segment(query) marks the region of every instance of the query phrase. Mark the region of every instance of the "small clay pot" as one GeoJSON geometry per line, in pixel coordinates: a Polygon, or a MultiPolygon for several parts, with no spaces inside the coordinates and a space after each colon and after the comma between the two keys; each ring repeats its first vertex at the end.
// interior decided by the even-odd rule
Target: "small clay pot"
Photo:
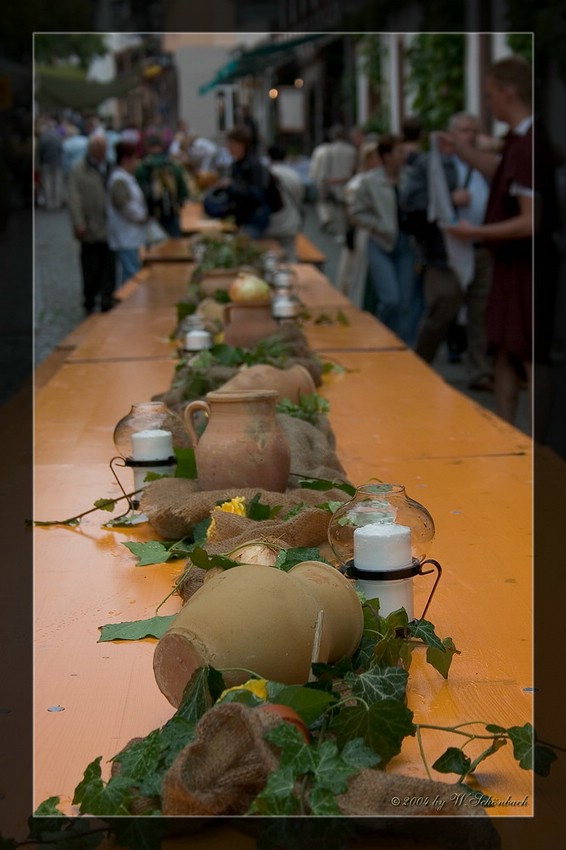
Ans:
{"type": "Polygon", "coordinates": [[[289,444],[276,418],[276,403],[278,395],[276,390],[250,390],[229,392],[217,391],[208,393],[205,400],[196,400],[188,404],[184,412],[185,424],[194,448],[198,479],[201,490],[213,490],[231,487],[257,487],[271,491],[282,492],[286,489],[290,470],[291,458],[289,444]],[[204,412],[208,419],[206,428],[200,439],[196,432],[192,416],[198,411],[204,412]]]}
{"type": "Polygon", "coordinates": [[[276,333],[279,327],[272,315],[271,299],[267,301],[250,301],[234,302],[225,305],[225,319],[224,342],[235,347],[251,348],[263,339],[276,333]]]}

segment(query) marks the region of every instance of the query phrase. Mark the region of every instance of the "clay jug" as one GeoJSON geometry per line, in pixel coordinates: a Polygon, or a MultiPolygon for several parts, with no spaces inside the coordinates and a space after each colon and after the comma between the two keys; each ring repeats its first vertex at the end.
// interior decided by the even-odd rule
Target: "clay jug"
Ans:
{"type": "Polygon", "coordinates": [[[277,421],[275,407],[278,396],[277,390],[251,390],[247,391],[226,392],[218,391],[208,393],[205,400],[196,400],[188,404],[184,412],[185,424],[194,447],[198,479],[201,490],[211,490],[232,487],[257,487],[268,490],[282,492],[286,489],[291,463],[290,450],[287,440],[277,421]],[[193,417],[199,411],[203,411],[208,421],[204,433],[198,438],[193,417]]]}
{"type": "Polygon", "coordinates": [[[224,342],[229,345],[246,348],[250,348],[266,337],[270,336],[278,331],[278,325],[272,315],[272,309],[271,300],[267,301],[256,301],[234,302],[225,305],[225,319],[224,342]]]}
{"type": "Polygon", "coordinates": [[[288,573],[269,566],[241,565],[211,578],[188,600],[156,647],[153,663],[155,677],[160,690],[175,707],[179,705],[186,685],[197,668],[209,665],[221,670],[228,686],[240,684],[250,676],[245,670],[229,670],[225,668],[246,668],[266,678],[289,684],[303,684],[308,680],[312,662],[331,663],[340,659],[344,647],[353,652],[361,639],[363,624],[361,605],[349,583],[337,570],[325,564],[335,575],[328,574],[321,583],[320,572],[307,568],[303,572],[297,567],[288,573]]]}
{"type": "Polygon", "coordinates": [[[280,399],[287,398],[297,405],[302,395],[316,394],[316,387],[312,377],[306,368],[300,364],[295,364],[291,367],[284,369],[280,369],[267,364],[257,364],[247,368],[243,368],[232,378],[227,381],[220,389],[224,392],[240,390],[261,389],[276,389],[280,399]]]}

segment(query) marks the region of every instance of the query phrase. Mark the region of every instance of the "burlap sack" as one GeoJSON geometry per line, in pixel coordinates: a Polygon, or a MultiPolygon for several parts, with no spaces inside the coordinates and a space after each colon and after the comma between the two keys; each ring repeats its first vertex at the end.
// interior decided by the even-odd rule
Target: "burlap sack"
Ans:
{"type": "MultiPolygon", "coordinates": [[[[263,789],[271,772],[278,767],[277,749],[264,739],[265,732],[282,721],[279,717],[236,703],[214,706],[198,721],[195,739],[182,750],[164,778],[162,798],[163,815],[229,815],[244,814],[257,794],[263,789]]],[[[335,798],[342,813],[349,816],[483,817],[486,813],[481,805],[458,805],[459,797],[454,785],[363,768],[349,780],[347,792],[335,798]],[[406,801],[413,801],[413,805],[402,805],[406,801]]]]}
{"type": "Polygon", "coordinates": [[[213,707],[198,721],[195,739],[181,751],[164,778],[162,796],[162,811],[165,816],[184,815],[241,815],[246,812],[254,798],[264,787],[270,773],[277,767],[278,761],[264,736],[264,732],[280,723],[281,719],[271,713],[251,709],[241,704],[230,703],[213,707]]]}
{"type": "Polygon", "coordinates": [[[421,817],[456,816],[473,817],[486,815],[482,805],[462,803],[462,798],[454,785],[437,781],[387,773],[379,770],[362,769],[349,780],[347,792],[337,797],[337,802],[343,814],[353,816],[405,816],[421,817]]]}

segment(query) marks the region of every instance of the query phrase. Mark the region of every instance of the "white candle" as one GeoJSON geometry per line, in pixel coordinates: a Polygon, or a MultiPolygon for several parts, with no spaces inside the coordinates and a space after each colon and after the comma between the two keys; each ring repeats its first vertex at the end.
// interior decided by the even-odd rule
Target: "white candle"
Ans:
{"type": "Polygon", "coordinates": [[[132,459],[135,461],[149,461],[166,460],[173,455],[173,445],[171,432],[160,429],[151,429],[132,433],[131,437],[132,449],[132,459]]]}
{"type": "Polygon", "coordinates": [[[296,317],[298,313],[298,306],[296,302],[290,299],[284,298],[279,299],[275,298],[273,302],[272,307],[272,315],[276,318],[289,318],[296,317]]]}
{"type": "Polygon", "coordinates": [[[357,570],[375,573],[375,579],[357,578],[356,583],[357,589],[363,591],[367,599],[379,599],[381,616],[385,616],[402,607],[406,610],[409,620],[413,619],[413,577],[388,581],[379,580],[380,573],[411,565],[412,561],[410,531],[409,527],[392,523],[373,523],[354,529],[354,564],[357,570]]]}
{"type": "Polygon", "coordinates": [[[379,598],[379,614],[384,617],[403,607],[407,613],[409,622],[414,619],[413,606],[413,577],[390,581],[368,580],[356,579],[356,589],[363,592],[367,600],[379,598]]]}
{"type": "Polygon", "coordinates": [[[410,565],[412,560],[411,549],[411,531],[409,527],[393,523],[370,523],[354,530],[354,564],[357,569],[367,571],[393,570],[410,565]]]}
{"type": "Polygon", "coordinates": [[[192,329],[186,333],[184,341],[184,347],[186,351],[198,351],[211,348],[212,344],[212,339],[210,333],[203,329],[192,329]]]}

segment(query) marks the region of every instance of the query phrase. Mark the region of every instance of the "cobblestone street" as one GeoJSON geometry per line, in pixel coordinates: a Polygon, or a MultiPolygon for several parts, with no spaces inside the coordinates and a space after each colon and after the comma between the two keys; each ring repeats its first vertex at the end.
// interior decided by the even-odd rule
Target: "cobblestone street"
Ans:
{"type": "Polygon", "coordinates": [[[79,257],[79,244],[73,237],[67,209],[48,212],[40,208],[36,208],[34,233],[35,253],[35,289],[34,304],[35,338],[34,360],[35,366],[46,357],[64,337],[68,335],[84,318],[84,312],[82,308],[81,279],[79,257]]]}

